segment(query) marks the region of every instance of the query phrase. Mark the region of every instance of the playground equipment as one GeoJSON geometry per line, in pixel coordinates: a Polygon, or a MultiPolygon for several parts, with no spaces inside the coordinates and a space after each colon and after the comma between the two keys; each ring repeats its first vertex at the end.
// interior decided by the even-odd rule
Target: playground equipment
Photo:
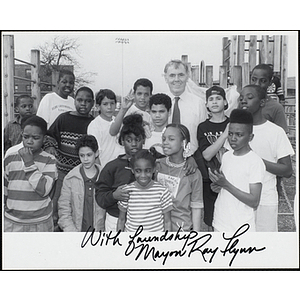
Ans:
{"type": "MultiPolygon", "coordinates": [[[[237,90],[241,90],[243,86],[249,84],[250,80],[250,75],[256,64],[269,64],[273,65],[274,74],[280,78],[283,90],[286,95],[287,83],[287,51],[288,37],[284,35],[276,35],[272,37],[263,34],[260,40],[256,35],[250,35],[250,39],[246,39],[245,35],[233,35],[231,38],[223,37],[222,42],[222,64],[219,68],[219,79],[218,84],[224,88],[228,87],[228,85],[237,85],[237,90]]],[[[191,72],[191,76],[192,80],[201,86],[210,87],[213,85],[213,66],[208,65],[206,66],[204,61],[201,61],[200,65],[192,65],[188,61],[188,55],[182,55],[182,61],[188,64],[191,72]]]]}
{"type": "MultiPolygon", "coordinates": [[[[34,107],[36,112],[38,106],[41,99],[41,84],[51,85],[53,89],[56,85],[51,83],[40,81],[40,51],[35,49],[31,51],[31,62],[24,61],[14,57],[14,39],[13,35],[3,35],[3,103],[3,126],[5,126],[9,121],[13,119],[14,115],[14,96],[18,93],[15,93],[14,89],[14,85],[15,79],[20,80],[27,81],[31,83],[31,95],[34,100],[34,107]],[[18,77],[14,75],[15,65],[15,61],[23,63],[31,67],[31,78],[18,77]]],[[[53,77],[57,77],[57,74],[53,74],[53,77]]],[[[52,80],[52,82],[57,82],[57,80],[52,80]]]]}
{"type": "Polygon", "coordinates": [[[251,35],[246,39],[246,35],[233,35],[232,37],[222,37],[222,64],[219,68],[219,78],[217,82],[213,80],[214,70],[212,65],[206,65],[203,60],[198,64],[191,64],[188,60],[188,55],[182,55],[181,60],[188,64],[192,80],[199,86],[208,88],[215,84],[219,85],[225,89],[232,85],[236,85],[238,93],[246,85],[250,84],[250,78],[253,68],[258,64],[269,64],[273,66],[274,75],[280,78],[282,89],[286,98],[286,102],[284,106],[286,115],[287,123],[289,128],[288,137],[295,137],[295,115],[296,111],[295,106],[295,97],[287,97],[287,59],[288,53],[287,49],[288,43],[288,36],[284,35],[273,35],[275,36],[262,35],[260,39],[255,35],[251,35]]]}

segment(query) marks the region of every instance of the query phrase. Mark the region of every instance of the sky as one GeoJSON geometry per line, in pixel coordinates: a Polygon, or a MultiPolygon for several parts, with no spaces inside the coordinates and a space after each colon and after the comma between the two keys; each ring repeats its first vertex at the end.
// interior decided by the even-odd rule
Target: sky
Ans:
{"type": "MultiPolygon", "coordinates": [[[[80,56],[75,55],[81,66],[80,71],[98,73],[90,79],[94,82],[89,85],[95,93],[100,89],[107,88],[112,89],[116,94],[125,96],[132,87],[134,82],[139,78],[148,78],[154,83],[154,93],[167,91],[167,87],[163,77],[163,70],[166,63],[172,59],[180,59],[182,55],[188,55],[189,61],[193,65],[197,65],[203,60],[206,65],[213,65],[214,75],[214,80],[218,79],[219,67],[222,62],[222,37],[230,37],[235,34],[245,34],[247,39],[248,34],[256,34],[255,32],[195,31],[124,31],[120,32],[116,31],[69,31],[65,32],[59,31],[55,32],[47,31],[34,31],[24,32],[8,32],[14,35],[15,57],[24,60],[30,61],[30,50],[42,45],[47,41],[49,42],[55,36],[65,36],[75,38],[78,40],[80,56]],[[129,43],[124,44],[116,43],[116,38],[123,38],[128,39],[129,43]]],[[[295,76],[297,72],[296,68],[297,64],[297,40],[296,32],[257,32],[258,37],[262,34],[289,34],[288,51],[288,76],[295,76]]]]}

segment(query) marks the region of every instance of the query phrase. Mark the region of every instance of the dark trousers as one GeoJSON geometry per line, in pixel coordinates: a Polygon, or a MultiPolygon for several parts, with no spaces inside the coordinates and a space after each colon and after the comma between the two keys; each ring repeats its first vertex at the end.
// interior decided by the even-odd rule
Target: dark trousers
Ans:
{"type": "Polygon", "coordinates": [[[212,225],[214,210],[214,205],[218,194],[212,191],[210,187],[211,181],[203,181],[203,192],[204,212],[204,223],[209,226],[213,226],[212,225]]]}

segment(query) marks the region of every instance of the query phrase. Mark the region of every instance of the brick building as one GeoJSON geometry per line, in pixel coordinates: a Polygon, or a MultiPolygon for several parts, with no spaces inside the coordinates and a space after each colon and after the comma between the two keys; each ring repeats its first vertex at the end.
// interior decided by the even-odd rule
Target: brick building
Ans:
{"type": "MultiPolygon", "coordinates": [[[[42,83],[41,84],[41,98],[46,94],[52,91],[55,91],[56,87],[55,87],[57,83],[56,82],[52,82],[52,74],[46,70],[48,69],[44,66],[44,65],[40,65],[40,79],[42,83]]],[[[14,87],[15,99],[18,95],[25,94],[31,95],[31,82],[15,78],[14,83],[14,87]]],[[[21,64],[15,64],[15,68],[14,72],[16,77],[20,77],[25,78],[29,80],[31,79],[31,68],[29,65],[21,64]]],[[[68,65],[63,65],[58,67],[61,69],[66,69],[71,71],[74,72],[74,66],[68,65]]]]}

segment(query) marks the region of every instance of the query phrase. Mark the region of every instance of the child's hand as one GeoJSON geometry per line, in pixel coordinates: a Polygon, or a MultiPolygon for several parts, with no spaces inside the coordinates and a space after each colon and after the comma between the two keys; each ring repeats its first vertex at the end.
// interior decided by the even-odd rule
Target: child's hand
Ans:
{"type": "Polygon", "coordinates": [[[55,147],[54,147],[50,146],[52,147],[48,147],[45,149],[45,153],[46,152],[55,156],[56,156],[56,151],[55,147]]]}
{"type": "Polygon", "coordinates": [[[144,121],[143,122],[143,127],[145,132],[146,138],[150,138],[152,135],[150,127],[150,124],[148,122],[144,121]]]}
{"type": "Polygon", "coordinates": [[[216,193],[219,193],[221,189],[221,187],[215,183],[211,183],[210,186],[211,190],[216,193]]]}
{"type": "Polygon", "coordinates": [[[132,89],[131,89],[128,94],[128,95],[123,98],[121,103],[121,107],[124,109],[128,110],[132,105],[134,101],[134,93],[132,89]]]}
{"type": "Polygon", "coordinates": [[[208,169],[209,173],[209,177],[212,182],[215,183],[221,187],[225,187],[226,183],[227,185],[227,180],[224,175],[223,172],[220,172],[216,170],[214,170],[214,173],[209,167],[208,169]]]}
{"type": "Polygon", "coordinates": [[[186,172],[185,171],[185,176],[187,176],[191,174],[195,173],[198,167],[198,166],[194,158],[191,156],[192,157],[188,157],[185,164],[184,169],[186,172]]]}
{"type": "Polygon", "coordinates": [[[113,198],[119,201],[126,201],[126,203],[129,199],[129,196],[130,190],[123,189],[128,185],[124,184],[126,185],[119,186],[113,193],[113,198]]]}
{"type": "Polygon", "coordinates": [[[25,165],[26,164],[33,162],[33,156],[32,149],[28,147],[24,147],[20,149],[19,148],[18,152],[23,160],[25,165]]]}

